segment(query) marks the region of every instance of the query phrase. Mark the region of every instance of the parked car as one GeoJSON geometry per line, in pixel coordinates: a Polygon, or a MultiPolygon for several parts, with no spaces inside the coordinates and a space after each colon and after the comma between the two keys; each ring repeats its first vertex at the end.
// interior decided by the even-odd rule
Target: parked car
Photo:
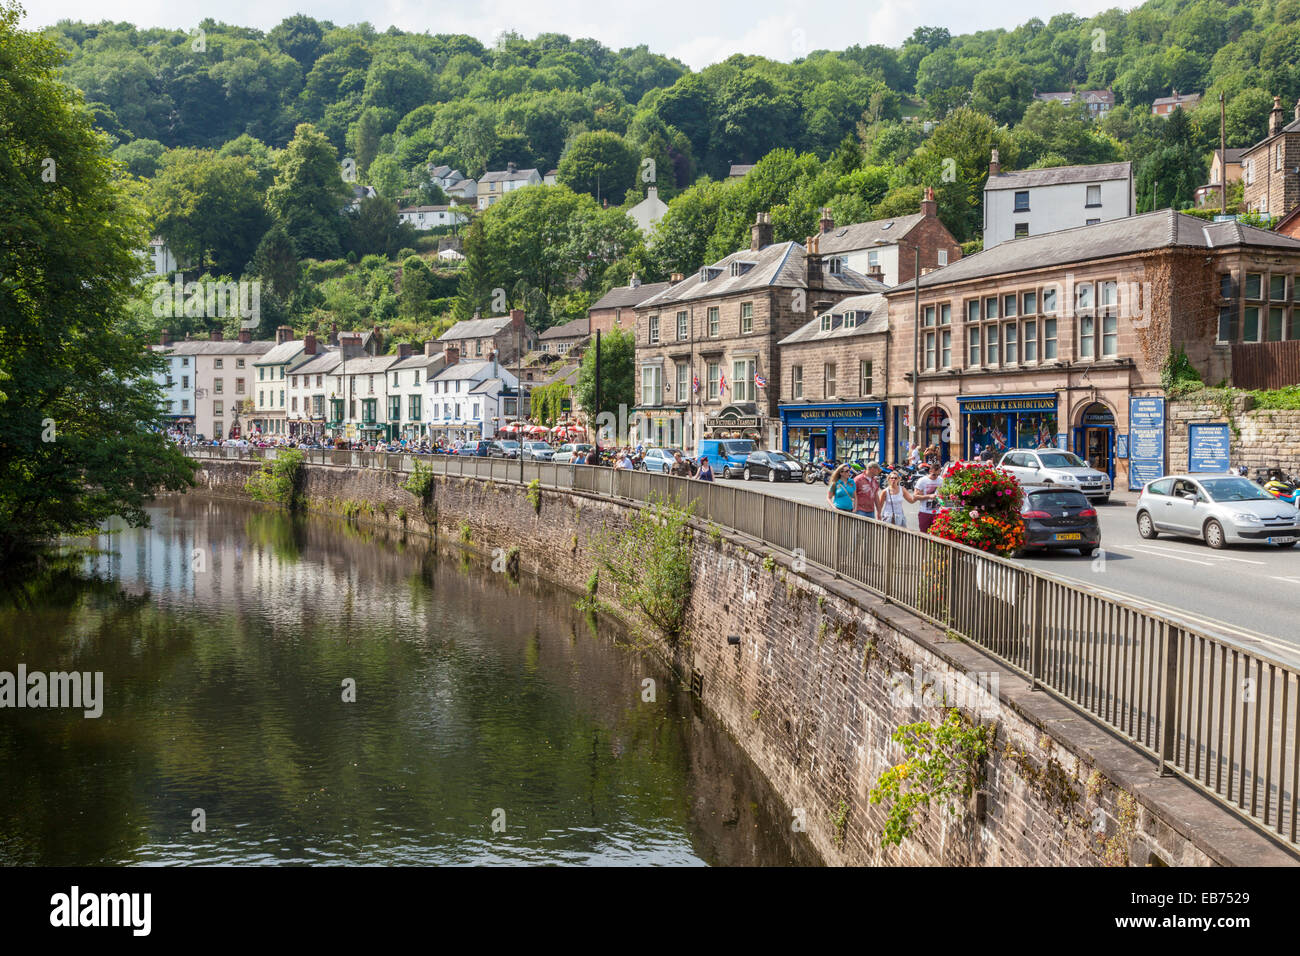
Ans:
{"type": "Polygon", "coordinates": [[[708,457],[715,473],[723,478],[738,477],[742,474],[749,455],[757,449],[754,441],[745,439],[704,439],[697,444],[696,459],[708,457]]]}
{"type": "Polygon", "coordinates": [[[1097,512],[1083,493],[1072,489],[1043,487],[1026,489],[1020,513],[1025,525],[1025,543],[1021,553],[1033,549],[1072,549],[1089,556],[1100,546],[1101,532],[1097,512]]]}
{"type": "Polygon", "coordinates": [[[646,471],[668,474],[675,460],[674,455],[681,449],[669,448],[650,447],[644,451],[644,467],[646,471]]]}
{"type": "Polygon", "coordinates": [[[1212,548],[1221,549],[1230,544],[1254,543],[1293,547],[1300,538],[1300,510],[1270,495],[1255,483],[1239,475],[1192,476],[1179,474],[1156,479],[1144,486],[1135,507],[1138,532],[1145,539],[1155,539],[1161,532],[1200,538],[1212,548]]]}
{"type": "Polygon", "coordinates": [[[518,459],[521,453],[521,447],[519,442],[515,440],[494,440],[489,443],[487,456],[497,458],[518,459]]]}
{"type": "Polygon", "coordinates": [[[473,440],[465,443],[458,454],[482,457],[488,457],[490,442],[486,440],[473,440]]]}
{"type": "Polygon", "coordinates": [[[749,454],[743,467],[742,473],[744,480],[763,479],[773,482],[789,480],[794,481],[802,480],[803,474],[802,464],[792,456],[782,451],[754,451],[749,454]]]}
{"type": "Polygon", "coordinates": [[[523,454],[526,460],[539,461],[549,461],[553,460],[555,453],[554,447],[543,441],[533,440],[523,442],[523,454]]]}
{"type": "Polygon", "coordinates": [[[582,443],[565,443],[555,452],[553,460],[558,463],[567,462],[572,462],[576,459],[582,459],[594,447],[590,444],[582,443]]]}
{"type": "Polygon", "coordinates": [[[1112,489],[1111,481],[1108,475],[1093,468],[1071,452],[1061,450],[1033,449],[1015,449],[1004,454],[998,465],[1014,475],[1024,487],[1045,486],[1067,487],[1079,491],[1089,498],[1103,504],[1108,502],[1112,489]]]}

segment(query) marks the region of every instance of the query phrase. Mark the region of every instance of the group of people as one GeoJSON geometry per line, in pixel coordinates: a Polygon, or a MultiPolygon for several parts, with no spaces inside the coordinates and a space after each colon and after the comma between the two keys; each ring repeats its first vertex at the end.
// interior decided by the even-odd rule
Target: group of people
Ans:
{"type": "Polygon", "coordinates": [[[903,503],[920,503],[918,518],[920,532],[927,532],[939,511],[938,491],[942,483],[940,476],[941,466],[937,460],[927,463],[925,473],[910,490],[903,486],[899,471],[894,470],[885,475],[879,463],[871,462],[862,473],[856,475],[848,464],[838,466],[830,478],[827,496],[828,504],[836,509],[903,527],[908,525],[903,503]]]}

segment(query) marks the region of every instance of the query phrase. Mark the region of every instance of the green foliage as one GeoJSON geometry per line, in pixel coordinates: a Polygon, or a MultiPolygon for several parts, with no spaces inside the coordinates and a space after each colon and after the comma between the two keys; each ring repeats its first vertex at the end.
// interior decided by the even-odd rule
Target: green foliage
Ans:
{"type": "Polygon", "coordinates": [[[527,484],[526,496],[528,501],[534,508],[536,514],[540,515],[542,500],[540,479],[534,479],[527,484]]]}
{"type": "Polygon", "coordinates": [[[462,520],[459,526],[459,539],[461,543],[468,544],[472,542],[472,530],[468,520],[462,520]]]}
{"type": "Polygon", "coordinates": [[[635,337],[632,331],[615,328],[602,334],[599,352],[601,368],[600,407],[597,407],[595,370],[597,351],[594,345],[585,351],[573,391],[577,402],[594,421],[599,413],[608,412],[617,416],[620,404],[631,408],[635,405],[634,355],[635,337]]]}
{"type": "Polygon", "coordinates": [[[604,528],[591,545],[596,562],[614,584],[616,597],[621,606],[637,615],[640,621],[675,641],[680,637],[684,625],[691,584],[691,549],[689,525],[694,506],[684,510],[653,496],[645,507],[632,513],[628,528],[620,534],[604,528]]]}
{"type": "Polygon", "coordinates": [[[320,258],[332,258],[340,255],[343,221],[339,213],[350,193],[342,177],[337,151],[324,135],[310,124],[300,124],[295,131],[294,137],[278,159],[276,177],[266,196],[267,207],[287,231],[304,255],[320,258]]]}
{"type": "MultiPolygon", "coordinates": [[[[833,831],[832,842],[838,847],[842,847],[847,831],[850,809],[846,801],[840,800],[837,810],[829,815],[833,831]]],[[[755,711],[755,719],[757,719],[757,711],[755,711]]]]}
{"type": "Polygon", "coordinates": [[[201,273],[210,263],[220,272],[238,271],[249,260],[266,225],[256,171],[247,157],[222,157],[212,150],[177,149],[160,156],[158,173],[148,184],[146,199],[152,214],[151,228],[166,240],[182,268],[196,266],[201,273]]]}
{"type": "Polygon", "coordinates": [[[416,457],[411,473],[401,486],[423,504],[427,504],[432,498],[435,485],[435,472],[431,466],[416,457]]]}
{"type": "Polygon", "coordinates": [[[548,385],[535,387],[529,395],[529,406],[532,417],[543,425],[552,426],[561,419],[564,413],[564,403],[570,399],[571,388],[567,381],[560,379],[548,385]]]}
{"type": "Polygon", "coordinates": [[[962,802],[969,799],[982,782],[984,764],[995,733],[993,725],[974,725],[953,707],[938,726],[925,721],[901,726],[892,733],[891,739],[902,747],[905,761],[883,772],[869,793],[870,804],[886,804],[887,816],[882,835],[882,846],[898,845],[915,831],[918,825],[916,815],[934,803],[945,806],[954,817],[959,813],[962,802]]]}
{"type": "Polygon", "coordinates": [[[245,490],[256,500],[277,504],[291,510],[296,504],[302,478],[305,453],[298,449],[278,449],[275,460],[264,461],[258,470],[246,481],[245,490]]]}
{"type": "Polygon", "coordinates": [[[619,134],[607,131],[582,133],[575,138],[560,161],[558,169],[559,182],[578,192],[585,193],[597,199],[608,199],[612,205],[622,204],[627,189],[632,186],[638,170],[639,159],[619,134]]]}
{"type": "Polygon", "coordinates": [[[1179,347],[1176,351],[1172,351],[1161,365],[1161,384],[1167,395],[1172,398],[1203,387],[1203,381],[1199,372],[1191,362],[1183,348],[1179,347]]]}

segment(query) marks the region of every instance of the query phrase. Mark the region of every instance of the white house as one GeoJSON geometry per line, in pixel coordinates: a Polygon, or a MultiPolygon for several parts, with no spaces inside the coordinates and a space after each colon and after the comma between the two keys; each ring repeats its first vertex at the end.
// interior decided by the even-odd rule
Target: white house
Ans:
{"type": "Polygon", "coordinates": [[[162,389],[161,407],[163,416],[174,426],[183,428],[192,434],[195,413],[195,381],[193,357],[188,349],[176,352],[170,341],[169,333],[164,329],[161,344],[151,346],[151,350],[162,355],[166,364],[165,371],[154,373],[154,380],[162,389]]]}
{"type": "Polygon", "coordinates": [[[434,229],[440,227],[461,224],[467,221],[468,217],[467,213],[453,206],[445,205],[424,205],[402,208],[398,210],[399,221],[408,223],[418,231],[434,229]]]}
{"type": "Polygon", "coordinates": [[[519,169],[511,162],[505,171],[490,171],[485,173],[478,183],[477,203],[480,210],[485,209],[499,200],[509,191],[543,183],[543,176],[535,169],[519,169]]]}
{"type": "Polygon", "coordinates": [[[643,235],[648,236],[666,212],[669,207],[657,196],[657,186],[648,186],[646,198],[632,207],[627,213],[637,225],[643,235]]]}
{"type": "Polygon", "coordinates": [[[178,267],[178,262],[164,240],[160,237],[154,237],[149,244],[148,250],[144,253],[148,274],[153,277],[168,276],[177,271],[178,267]]]}
{"type": "Polygon", "coordinates": [[[436,341],[429,341],[420,348],[402,342],[398,347],[398,360],[388,367],[388,423],[394,428],[393,438],[417,439],[428,436],[427,399],[428,382],[444,368],[446,357],[436,341]]]}
{"type": "Polygon", "coordinates": [[[252,425],[266,436],[287,436],[288,432],[288,415],[290,403],[289,373],[313,358],[317,352],[317,342],[314,335],[308,335],[302,340],[293,340],[293,329],[288,326],[280,326],[277,330],[275,346],[252,363],[255,370],[253,386],[253,412],[252,425]]]}
{"type": "Polygon", "coordinates": [[[992,153],[989,176],[984,191],[984,217],[983,246],[986,251],[1005,241],[1130,217],[1136,211],[1135,182],[1131,163],[1127,162],[1002,172],[996,148],[992,153]]]}
{"type": "Polygon", "coordinates": [[[492,438],[505,420],[516,416],[514,395],[502,395],[503,391],[516,392],[519,379],[503,365],[494,361],[458,361],[458,350],[448,347],[445,360],[448,364],[426,384],[426,405],[425,418],[429,425],[431,435],[438,437],[471,439],[492,438]]]}
{"type": "MultiPolygon", "coordinates": [[[[287,414],[288,430],[289,435],[323,437],[328,409],[327,400],[331,393],[331,374],[338,366],[342,357],[339,348],[325,347],[291,372],[288,378],[289,405],[287,414]]],[[[303,338],[315,345],[315,337],[309,334],[303,338]]]]}

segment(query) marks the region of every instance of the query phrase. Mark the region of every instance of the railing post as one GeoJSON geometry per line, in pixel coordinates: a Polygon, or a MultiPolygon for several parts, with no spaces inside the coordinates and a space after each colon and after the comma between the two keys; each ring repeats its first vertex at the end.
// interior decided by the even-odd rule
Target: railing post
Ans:
{"type": "Polygon", "coordinates": [[[729,527],[736,530],[736,503],[738,496],[738,491],[733,485],[730,489],[731,493],[731,518],[729,527]]]}
{"type": "Polygon", "coordinates": [[[764,541],[768,541],[767,532],[768,506],[769,495],[763,493],[762,497],[761,518],[760,528],[761,528],[760,538],[764,541]]]}
{"type": "Polygon", "coordinates": [[[1164,623],[1165,634],[1162,649],[1163,665],[1160,676],[1162,695],[1157,739],[1159,748],[1158,772],[1162,776],[1170,775],[1172,771],[1168,767],[1175,759],[1177,696],[1179,629],[1168,623],[1164,623]]]}
{"type": "Polygon", "coordinates": [[[892,524],[884,524],[886,535],[885,585],[884,590],[884,598],[886,603],[893,603],[893,598],[892,588],[894,557],[894,543],[896,535],[892,524]]]}
{"type": "Polygon", "coordinates": [[[841,540],[841,531],[844,522],[842,516],[836,512],[832,512],[833,519],[835,523],[834,542],[834,550],[831,568],[836,576],[840,576],[841,540]]]}
{"type": "Polygon", "coordinates": [[[1032,611],[1034,617],[1031,627],[1032,640],[1030,658],[1031,691],[1038,690],[1043,676],[1043,666],[1045,631],[1044,622],[1045,582],[1035,575],[1031,578],[1033,590],[1032,611]]]}

